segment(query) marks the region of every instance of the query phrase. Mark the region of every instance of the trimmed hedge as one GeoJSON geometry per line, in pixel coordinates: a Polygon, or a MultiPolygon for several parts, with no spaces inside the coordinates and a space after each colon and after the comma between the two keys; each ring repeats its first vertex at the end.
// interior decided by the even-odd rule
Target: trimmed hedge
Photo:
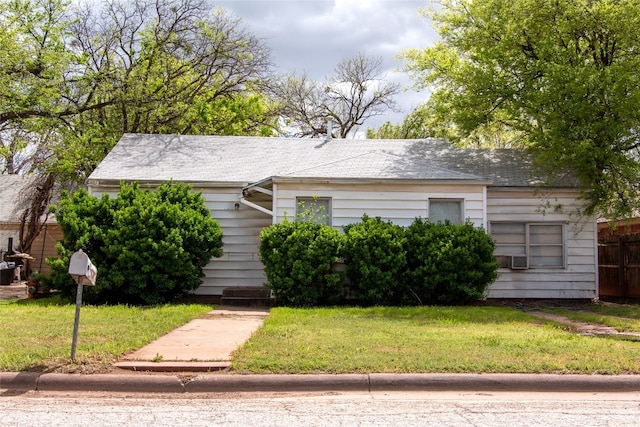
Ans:
{"type": "Polygon", "coordinates": [[[406,230],[405,248],[407,256],[407,284],[422,304],[433,305],[450,305],[467,304],[483,298],[488,285],[497,279],[498,264],[494,256],[495,244],[489,235],[482,229],[477,228],[470,222],[460,225],[455,225],[448,222],[435,224],[419,218],[406,230]]]}
{"type": "Polygon", "coordinates": [[[67,272],[70,255],[82,248],[98,269],[97,286],[85,287],[83,298],[88,303],[117,303],[153,305],[170,302],[196,289],[201,283],[204,276],[203,268],[212,258],[222,256],[222,233],[219,223],[212,218],[203,198],[199,193],[192,193],[189,186],[178,183],[165,183],[155,191],[142,190],[135,184],[122,185],[116,198],[111,198],[106,195],[99,199],[82,190],[70,195],[65,194],[55,209],[56,218],[62,229],[65,238],[56,245],[60,258],[46,259],[52,270],[51,276],[43,281],[47,287],[60,290],[64,296],[74,300],[77,286],[67,272]]]}
{"type": "Polygon", "coordinates": [[[306,307],[339,303],[343,298],[343,279],[341,274],[335,271],[332,266],[338,260],[344,239],[340,232],[327,225],[304,221],[293,222],[286,220],[281,223],[272,225],[262,230],[260,237],[260,254],[268,281],[267,285],[273,292],[279,304],[298,307],[306,307]]]}
{"type": "Polygon", "coordinates": [[[346,259],[346,274],[350,284],[349,289],[353,297],[359,302],[366,305],[385,304],[396,304],[402,299],[403,277],[406,267],[406,256],[404,246],[405,237],[403,228],[393,224],[389,221],[385,222],[380,217],[372,218],[364,215],[359,223],[351,224],[344,227],[346,238],[343,254],[346,259]]]}
{"type": "Polygon", "coordinates": [[[426,305],[454,305],[467,304],[483,298],[487,287],[497,278],[498,264],[494,257],[494,243],[488,233],[469,222],[462,225],[434,224],[418,218],[406,230],[388,221],[364,215],[361,221],[344,227],[345,235],[328,226],[305,221],[292,222],[288,221],[268,227],[261,234],[260,251],[268,281],[267,285],[273,290],[280,305],[307,306],[347,303],[374,305],[419,304],[426,305]],[[346,259],[346,277],[332,269],[335,262],[342,257],[346,259]]]}

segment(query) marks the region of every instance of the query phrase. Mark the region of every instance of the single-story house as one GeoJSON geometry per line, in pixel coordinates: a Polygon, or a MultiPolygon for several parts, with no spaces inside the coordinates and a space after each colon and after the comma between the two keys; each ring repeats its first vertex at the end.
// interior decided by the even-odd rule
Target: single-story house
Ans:
{"type": "Polygon", "coordinates": [[[336,228],[359,221],[363,214],[380,217],[402,226],[409,226],[416,217],[462,222],[468,219],[489,231],[496,242],[496,255],[501,263],[498,280],[488,290],[488,298],[562,298],[585,299],[597,298],[597,231],[595,218],[582,218],[575,214],[582,205],[575,183],[569,182],[551,189],[540,189],[541,181],[531,174],[531,159],[523,151],[502,149],[456,149],[443,140],[344,140],[125,134],[90,176],[87,183],[90,194],[116,194],[120,183],[136,181],[149,188],[170,180],[187,183],[202,193],[213,217],[220,221],[223,231],[224,257],[211,260],[205,271],[206,277],[195,293],[210,296],[221,295],[224,288],[238,286],[263,286],[266,281],[258,251],[260,230],[271,224],[294,218],[300,205],[314,200],[325,208],[323,219],[336,228]]]}
{"type": "MultiPolygon", "coordinates": [[[[8,248],[9,237],[13,240],[13,250],[18,248],[22,216],[28,204],[34,177],[11,174],[12,175],[0,175],[0,221],[0,262],[8,248]]],[[[46,257],[56,257],[57,253],[55,248],[56,242],[62,239],[62,232],[54,217],[50,214],[37,238],[33,242],[29,255],[34,258],[29,263],[32,271],[47,274],[51,271],[45,261],[46,257]]]]}

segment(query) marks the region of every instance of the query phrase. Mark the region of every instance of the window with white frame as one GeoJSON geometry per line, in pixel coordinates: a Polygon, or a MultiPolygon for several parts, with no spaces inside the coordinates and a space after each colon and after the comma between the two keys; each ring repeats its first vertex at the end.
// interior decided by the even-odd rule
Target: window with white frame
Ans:
{"type": "Polygon", "coordinates": [[[331,211],[331,198],[309,197],[296,197],[296,218],[300,220],[308,220],[322,224],[331,225],[332,216],[331,211]]]}
{"type": "Polygon", "coordinates": [[[435,224],[440,222],[443,223],[447,220],[453,224],[463,224],[463,201],[458,199],[429,199],[428,214],[430,222],[435,224]]]}
{"type": "Polygon", "coordinates": [[[565,268],[565,232],[563,223],[534,223],[512,222],[492,222],[490,226],[491,230],[491,235],[496,244],[495,255],[500,258],[519,257],[526,257],[528,268],[565,268]]]}

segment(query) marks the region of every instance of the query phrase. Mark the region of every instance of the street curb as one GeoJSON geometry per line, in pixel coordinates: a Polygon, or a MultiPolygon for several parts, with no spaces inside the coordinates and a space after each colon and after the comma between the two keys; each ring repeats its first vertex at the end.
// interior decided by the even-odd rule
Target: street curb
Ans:
{"type": "Polygon", "coordinates": [[[157,376],[147,375],[143,376],[110,374],[82,375],[78,374],[44,374],[39,377],[37,388],[38,391],[90,391],[121,392],[180,393],[184,392],[184,387],[181,381],[175,376],[157,376]]]}
{"type": "Polygon", "coordinates": [[[177,376],[147,376],[104,374],[88,375],[74,374],[49,374],[0,372],[0,389],[15,391],[91,391],[118,392],[141,392],[180,393],[184,392],[184,386],[177,376]]]}
{"type": "Polygon", "coordinates": [[[41,375],[40,373],[32,372],[0,372],[0,389],[19,390],[17,391],[30,390],[36,390],[37,388],[38,379],[41,375]]]}
{"type": "Polygon", "coordinates": [[[70,374],[49,374],[0,372],[0,389],[16,391],[84,391],[152,393],[219,393],[242,392],[382,392],[401,391],[506,392],[584,392],[595,393],[640,392],[640,375],[566,375],[544,374],[321,374],[298,374],[286,375],[264,374],[211,374],[199,375],[183,382],[177,375],[121,374],[100,374],[92,375],[70,374]]]}
{"type": "Polygon", "coordinates": [[[518,374],[374,374],[369,374],[370,380],[370,391],[480,391],[497,392],[501,391],[524,392],[640,392],[640,376],[634,375],[617,375],[613,376],[595,375],[518,374]]]}
{"type": "Polygon", "coordinates": [[[331,391],[354,391],[369,392],[369,379],[367,374],[346,374],[334,375],[330,374],[310,375],[299,374],[283,375],[232,375],[217,375],[199,376],[185,385],[185,391],[191,393],[222,392],[308,392],[331,391]]]}

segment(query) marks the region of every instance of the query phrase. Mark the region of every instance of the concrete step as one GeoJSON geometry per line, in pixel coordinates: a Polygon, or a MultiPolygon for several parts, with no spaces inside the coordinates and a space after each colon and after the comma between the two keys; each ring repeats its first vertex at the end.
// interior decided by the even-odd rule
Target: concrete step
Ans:
{"type": "Polygon", "coordinates": [[[224,289],[220,302],[223,305],[239,307],[271,307],[273,304],[273,300],[271,297],[271,291],[265,287],[230,287],[224,289]]]}
{"type": "Polygon", "coordinates": [[[238,286],[236,287],[228,287],[223,289],[222,297],[247,297],[266,298],[270,298],[271,294],[270,288],[262,287],[247,287],[238,286]]]}

